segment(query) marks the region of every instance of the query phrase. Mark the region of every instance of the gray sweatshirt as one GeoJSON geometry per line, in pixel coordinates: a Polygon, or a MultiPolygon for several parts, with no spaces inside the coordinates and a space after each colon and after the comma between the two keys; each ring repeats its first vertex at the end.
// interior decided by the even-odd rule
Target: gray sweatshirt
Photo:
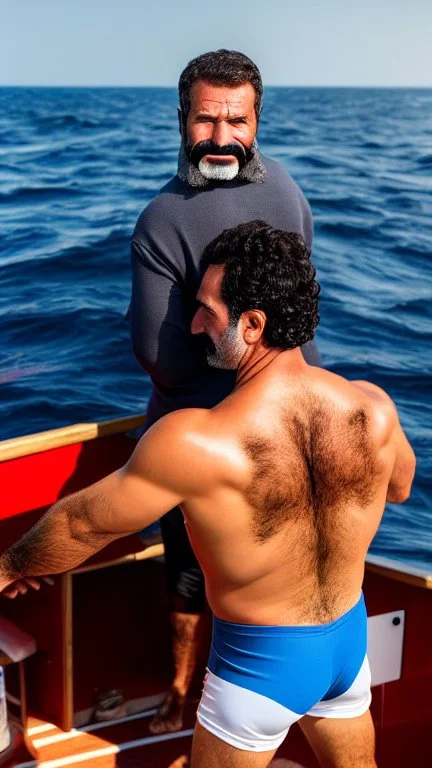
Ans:
{"type": "MultiPolygon", "coordinates": [[[[196,296],[201,278],[200,260],[205,246],[225,229],[259,218],[273,227],[301,234],[310,249],[312,244],[313,227],[310,208],[301,190],[280,164],[261,156],[267,172],[264,182],[256,183],[234,181],[210,185],[203,189],[195,189],[175,176],[139,216],[132,240],[132,294],[130,312],[132,347],[137,360],[152,379],[152,393],[148,406],[148,426],[167,413],[185,407],[212,408],[234,389],[236,371],[217,370],[208,366],[202,338],[191,335],[190,324],[197,307],[196,296]]],[[[314,344],[304,347],[305,357],[311,362],[318,361],[314,344]]]]}

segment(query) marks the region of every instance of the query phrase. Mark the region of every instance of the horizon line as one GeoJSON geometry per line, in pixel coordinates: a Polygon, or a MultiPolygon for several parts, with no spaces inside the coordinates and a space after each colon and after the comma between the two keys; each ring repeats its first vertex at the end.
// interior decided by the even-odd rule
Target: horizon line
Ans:
{"type": "MultiPolygon", "coordinates": [[[[177,90],[177,84],[173,85],[162,85],[148,84],[144,85],[118,84],[72,84],[66,83],[62,84],[38,83],[12,84],[0,83],[0,88],[90,88],[111,89],[115,88],[124,89],[141,89],[150,88],[173,89],[177,90]]],[[[432,89],[432,85],[400,85],[396,84],[390,85],[353,84],[349,85],[331,84],[264,84],[264,88],[316,88],[323,89],[327,88],[340,89],[405,89],[428,90],[432,89]]]]}

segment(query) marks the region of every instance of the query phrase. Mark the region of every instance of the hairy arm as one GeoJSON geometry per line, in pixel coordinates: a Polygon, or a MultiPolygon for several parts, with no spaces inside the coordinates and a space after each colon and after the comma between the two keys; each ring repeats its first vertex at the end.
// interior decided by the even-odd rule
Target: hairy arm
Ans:
{"type": "Polygon", "coordinates": [[[85,489],[63,499],[50,508],[38,523],[0,557],[0,591],[7,589],[13,582],[43,575],[60,573],[74,568],[114,540],[138,531],[150,524],[194,493],[194,477],[185,466],[185,450],[187,415],[180,419],[174,414],[160,421],[143,436],[129,461],[124,467],[85,489]]]}
{"type": "Polygon", "coordinates": [[[380,420],[384,427],[388,444],[392,451],[393,465],[387,492],[387,501],[393,503],[401,503],[406,501],[409,497],[415,472],[416,460],[414,452],[401,426],[395,404],[388,394],[383,390],[370,382],[360,381],[354,383],[369,394],[378,403],[380,420]]]}

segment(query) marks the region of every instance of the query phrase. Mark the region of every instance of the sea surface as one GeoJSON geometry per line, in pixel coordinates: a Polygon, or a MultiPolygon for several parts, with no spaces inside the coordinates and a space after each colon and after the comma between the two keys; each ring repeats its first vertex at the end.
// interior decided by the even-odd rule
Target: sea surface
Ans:
{"type": "MultiPolygon", "coordinates": [[[[175,172],[179,140],[175,89],[3,88],[0,92],[0,440],[86,420],[101,420],[145,410],[150,381],[134,360],[129,343],[126,315],[130,293],[129,239],[139,214],[175,172]]],[[[431,567],[432,533],[432,354],[432,90],[268,88],[259,133],[261,151],[284,164],[308,197],[315,220],[314,257],[322,287],[321,322],[317,338],[324,365],[348,377],[369,379],[385,388],[397,402],[401,421],[417,453],[418,467],[412,496],[404,506],[389,505],[371,551],[418,565],[431,567]]]]}

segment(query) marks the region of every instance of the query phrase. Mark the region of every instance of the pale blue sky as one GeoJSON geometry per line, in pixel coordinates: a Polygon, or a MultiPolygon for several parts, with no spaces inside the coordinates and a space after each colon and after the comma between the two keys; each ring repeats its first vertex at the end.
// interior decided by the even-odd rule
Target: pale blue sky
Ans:
{"type": "Polygon", "coordinates": [[[217,0],[211,3],[195,0],[44,0],[0,0],[0,85],[176,85],[179,73],[189,59],[205,51],[221,47],[233,48],[245,52],[259,65],[266,85],[432,86],[432,0],[271,0],[261,0],[259,4],[250,0],[217,0]]]}

